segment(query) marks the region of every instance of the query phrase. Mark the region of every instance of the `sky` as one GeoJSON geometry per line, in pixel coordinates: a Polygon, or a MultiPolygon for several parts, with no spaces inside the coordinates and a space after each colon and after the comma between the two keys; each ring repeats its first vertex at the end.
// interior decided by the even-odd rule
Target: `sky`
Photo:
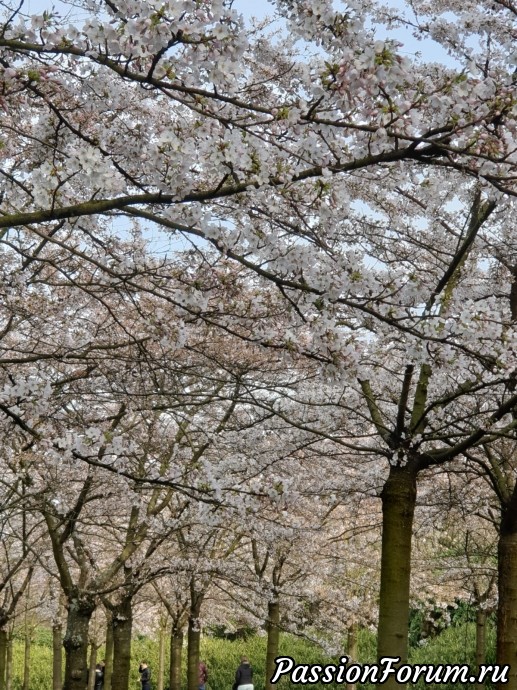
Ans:
{"type": "MultiPolygon", "coordinates": [[[[450,57],[431,40],[417,41],[410,33],[400,30],[393,35],[405,46],[401,49],[402,54],[413,55],[419,53],[423,55],[426,61],[431,61],[441,62],[446,64],[450,63],[450,57]]],[[[248,19],[252,17],[262,19],[273,12],[272,4],[266,0],[235,0],[234,7],[248,19]]],[[[58,9],[64,5],[58,0],[24,0],[24,11],[28,13],[39,13],[50,9],[54,6],[58,9]]],[[[393,6],[404,5],[403,0],[387,0],[387,4],[393,6]]],[[[337,9],[345,4],[339,0],[333,0],[337,9]]],[[[67,5],[66,11],[70,11],[70,5],[67,5]]]]}
{"type": "MultiPolygon", "coordinates": [[[[237,0],[233,6],[248,17],[255,16],[258,18],[262,18],[268,14],[271,10],[271,5],[265,0],[237,0]]],[[[54,5],[57,9],[61,3],[57,0],[25,0],[24,5],[24,9],[31,13],[39,12],[50,9],[54,5]]]]}

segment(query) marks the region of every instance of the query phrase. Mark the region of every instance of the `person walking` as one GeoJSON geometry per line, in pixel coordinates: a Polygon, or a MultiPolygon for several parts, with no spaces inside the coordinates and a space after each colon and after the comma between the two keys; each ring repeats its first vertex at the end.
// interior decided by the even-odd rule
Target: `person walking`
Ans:
{"type": "Polygon", "coordinates": [[[199,690],[206,690],[206,685],[208,678],[208,670],[205,662],[201,661],[200,660],[198,670],[198,684],[199,690]]]}
{"type": "Polygon", "coordinates": [[[242,656],[240,664],[236,671],[234,684],[232,690],[254,690],[252,679],[253,677],[253,670],[250,664],[248,657],[242,656]]]}
{"type": "Polygon", "coordinates": [[[146,661],[145,660],[140,663],[139,669],[141,685],[142,685],[142,690],[151,690],[150,680],[151,676],[150,670],[146,661]]]}
{"type": "Polygon", "coordinates": [[[97,664],[95,668],[94,690],[103,690],[104,684],[104,672],[103,668],[101,664],[97,664]]]}

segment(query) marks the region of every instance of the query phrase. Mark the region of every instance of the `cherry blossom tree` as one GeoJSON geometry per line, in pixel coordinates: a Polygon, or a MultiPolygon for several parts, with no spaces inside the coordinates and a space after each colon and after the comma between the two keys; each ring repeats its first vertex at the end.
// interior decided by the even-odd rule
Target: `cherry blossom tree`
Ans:
{"type": "MultiPolygon", "coordinates": [[[[202,320],[211,338],[216,328],[226,347],[240,340],[321,363],[320,382],[333,377],[332,405],[351,414],[332,434],[322,421],[312,424],[307,413],[294,423],[299,432],[318,433],[367,458],[384,458],[379,654],[406,658],[412,528],[418,478],[424,471],[470,453],[514,429],[515,392],[513,247],[504,226],[515,218],[516,121],[513,35],[516,17],[512,3],[408,3],[396,9],[369,2],[336,10],[330,0],[277,0],[275,10],[285,20],[286,36],[274,43],[262,30],[248,29],[232,3],[110,2],[75,2],[89,13],[83,24],[65,22],[56,11],[28,17],[20,6],[7,2],[0,44],[2,122],[0,227],[2,234],[2,410],[9,428],[16,426],[24,454],[41,452],[40,474],[56,475],[63,462],[75,465],[83,487],[73,500],[70,493],[44,504],[61,578],[70,601],[78,601],[74,567],[92,584],[87,595],[105,590],[134,553],[130,549],[88,579],[92,565],[76,532],[77,516],[93,507],[97,477],[113,475],[119,491],[139,480],[164,497],[170,490],[211,505],[236,494],[249,477],[231,452],[219,464],[211,454],[222,446],[195,430],[188,480],[181,471],[156,471],[157,460],[141,474],[129,442],[159,405],[170,411],[171,400],[161,395],[161,367],[206,343],[187,327],[202,320]],[[401,25],[447,49],[451,64],[432,64],[405,56],[393,32],[401,25]],[[191,266],[147,250],[143,237],[151,232],[192,242],[191,266]],[[73,565],[63,558],[63,544],[71,544],[73,565]],[[503,266],[494,280],[494,257],[503,266]]],[[[511,582],[515,557],[513,503],[508,497],[501,525],[499,664],[511,663],[516,633],[505,613],[512,599],[511,582]]],[[[217,420],[222,445],[237,447],[230,430],[244,377],[231,377],[204,422],[217,420]]],[[[254,387],[252,429],[261,411],[294,422],[279,396],[254,387]]],[[[253,508],[263,484],[245,488],[244,506],[253,508]]],[[[95,602],[88,595],[83,628],[95,602]]]]}

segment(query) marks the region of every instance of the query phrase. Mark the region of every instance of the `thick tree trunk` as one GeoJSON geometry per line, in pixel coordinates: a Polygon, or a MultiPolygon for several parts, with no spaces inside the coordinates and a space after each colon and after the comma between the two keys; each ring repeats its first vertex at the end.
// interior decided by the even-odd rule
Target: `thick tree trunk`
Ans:
{"type": "MultiPolygon", "coordinates": [[[[486,663],[486,630],[487,618],[486,611],[478,607],[476,615],[476,657],[475,661],[477,670],[479,671],[480,667],[486,663]]],[[[475,686],[477,690],[484,690],[486,684],[482,683],[479,683],[475,686]]]]}
{"type": "Polygon", "coordinates": [[[63,643],[66,658],[65,669],[65,676],[63,690],[85,690],[87,684],[88,652],[88,632],[89,624],[94,608],[93,601],[78,597],[70,597],[68,603],[67,627],[63,643]]]}
{"type": "Polygon", "coordinates": [[[496,661],[498,665],[510,665],[507,684],[498,684],[499,690],[517,690],[517,515],[512,515],[513,511],[510,506],[505,512],[501,523],[498,548],[498,587],[499,591],[497,633],[497,646],[496,661]]]}
{"type": "Polygon", "coordinates": [[[269,683],[274,674],[275,666],[275,658],[278,657],[279,643],[280,604],[275,594],[275,600],[268,602],[268,616],[266,626],[267,637],[266,658],[266,673],[265,686],[266,690],[274,690],[275,686],[269,683]]]}
{"type": "Polygon", "coordinates": [[[92,641],[90,645],[89,673],[88,676],[88,690],[94,690],[95,679],[95,675],[97,660],[97,648],[96,643],[92,641]]]}
{"type": "Polygon", "coordinates": [[[113,648],[114,644],[113,639],[113,628],[111,612],[107,612],[106,640],[105,645],[105,653],[104,684],[104,690],[112,690],[111,682],[113,670],[113,648]]]}
{"type": "Polygon", "coordinates": [[[169,689],[170,690],[181,690],[181,669],[183,640],[183,631],[179,629],[173,624],[171,631],[170,656],[169,689]]]}
{"type": "Polygon", "coordinates": [[[53,690],[62,690],[62,647],[63,643],[62,636],[62,626],[60,623],[56,623],[52,628],[53,636],[53,660],[52,664],[53,684],[53,690]]]}
{"type": "MultiPolygon", "coordinates": [[[[378,658],[387,657],[400,657],[402,663],[407,662],[408,646],[409,601],[411,562],[411,550],[413,519],[416,500],[416,474],[408,464],[404,467],[391,467],[389,476],[381,494],[383,518],[380,597],[379,606],[378,645],[378,658]]],[[[384,690],[391,690],[399,686],[392,674],[384,685],[384,690]]]]}
{"type": "Polygon", "coordinates": [[[165,659],[165,651],[166,621],[161,620],[159,630],[159,646],[158,667],[157,690],[164,690],[164,681],[165,659]]]}
{"type": "Polygon", "coordinates": [[[29,690],[30,686],[30,665],[31,643],[31,633],[30,629],[26,628],[24,638],[24,660],[23,677],[23,681],[22,690],[29,690]]]}
{"type": "MultiPolygon", "coordinates": [[[[347,639],[347,655],[349,659],[349,663],[356,663],[358,659],[358,647],[357,628],[357,624],[354,623],[348,630],[347,639]]],[[[358,684],[354,683],[350,683],[346,685],[347,690],[356,690],[358,684]]]]}
{"type": "MultiPolygon", "coordinates": [[[[8,637],[7,647],[6,668],[6,690],[11,690],[12,686],[12,680],[13,658],[13,635],[11,630],[8,637]]],[[[61,690],[61,688],[58,689],[61,690]]]]}
{"type": "Polygon", "coordinates": [[[187,640],[188,645],[187,652],[187,686],[188,690],[198,690],[199,684],[200,639],[201,635],[200,623],[199,616],[200,618],[201,601],[197,601],[191,608],[189,616],[187,640]]]}
{"type": "Polygon", "coordinates": [[[111,690],[128,690],[131,664],[131,645],[132,623],[132,598],[125,598],[122,602],[113,609],[113,672],[111,680],[111,690]]]}

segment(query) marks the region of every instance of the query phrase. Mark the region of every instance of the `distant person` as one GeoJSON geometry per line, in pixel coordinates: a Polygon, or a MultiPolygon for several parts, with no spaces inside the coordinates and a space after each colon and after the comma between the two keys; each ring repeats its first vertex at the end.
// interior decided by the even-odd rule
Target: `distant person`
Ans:
{"type": "Polygon", "coordinates": [[[142,688],[142,690],[151,690],[150,680],[151,676],[150,670],[146,661],[141,661],[139,668],[140,677],[142,688]]]}
{"type": "Polygon", "coordinates": [[[206,690],[206,685],[208,678],[208,670],[206,664],[202,661],[200,661],[198,671],[198,682],[199,690],[206,690]]]}
{"type": "Polygon", "coordinates": [[[104,670],[102,664],[97,664],[95,668],[94,690],[103,690],[104,682],[104,670]]]}
{"type": "Polygon", "coordinates": [[[248,657],[242,655],[241,659],[241,663],[238,668],[235,675],[235,681],[232,690],[254,690],[252,679],[253,677],[253,670],[250,664],[248,657]]]}

